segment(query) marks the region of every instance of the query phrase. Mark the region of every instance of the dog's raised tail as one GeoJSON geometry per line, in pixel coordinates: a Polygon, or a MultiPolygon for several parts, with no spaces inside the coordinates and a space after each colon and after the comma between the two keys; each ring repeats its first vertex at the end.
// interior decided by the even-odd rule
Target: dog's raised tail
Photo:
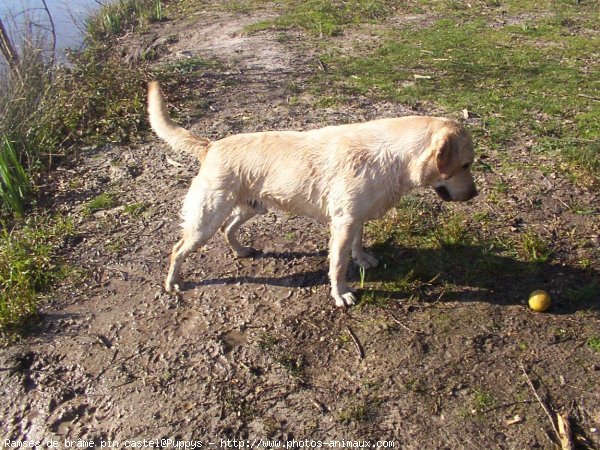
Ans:
{"type": "Polygon", "coordinates": [[[197,156],[200,161],[203,160],[211,141],[205,138],[199,137],[180,126],[170,118],[167,109],[165,99],[160,88],[158,81],[151,81],[148,86],[148,109],[150,125],[157,135],[171,146],[174,150],[182,150],[197,156]]]}

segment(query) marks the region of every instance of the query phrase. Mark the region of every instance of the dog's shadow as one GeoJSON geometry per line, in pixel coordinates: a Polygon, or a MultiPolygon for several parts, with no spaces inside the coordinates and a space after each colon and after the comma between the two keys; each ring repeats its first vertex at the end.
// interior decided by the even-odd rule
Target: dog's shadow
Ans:
{"type": "MultiPolygon", "coordinates": [[[[560,307],[552,310],[559,313],[571,313],[578,310],[599,310],[600,273],[596,269],[565,266],[551,260],[545,262],[525,261],[492,253],[482,246],[468,245],[455,246],[438,249],[418,249],[402,247],[387,243],[375,246],[370,250],[380,261],[379,267],[365,271],[363,288],[358,291],[363,295],[384,297],[399,300],[415,295],[411,290],[418,290],[419,297],[426,301],[485,301],[496,304],[520,304],[532,290],[543,289],[557,295],[560,307]]],[[[186,288],[213,285],[240,284],[259,284],[295,288],[319,286],[328,284],[327,271],[327,252],[286,252],[261,253],[254,258],[266,260],[283,260],[288,262],[310,258],[317,270],[306,270],[307,262],[298,262],[299,270],[288,275],[257,276],[246,275],[207,279],[196,283],[186,283],[186,288]]],[[[355,286],[362,280],[357,266],[350,264],[348,279],[355,286]]]]}
{"type": "MultiPolygon", "coordinates": [[[[311,252],[302,252],[292,251],[276,252],[272,251],[266,252],[259,251],[252,258],[256,260],[271,260],[287,262],[300,261],[309,258],[313,261],[316,259],[322,259],[323,263],[316,263],[320,266],[324,267],[317,270],[303,271],[281,276],[233,276],[206,279],[199,282],[194,282],[188,281],[183,284],[186,289],[204,286],[213,285],[244,284],[256,284],[295,288],[310,287],[328,284],[326,264],[327,252],[326,250],[311,252]]],[[[306,267],[309,263],[301,263],[302,267],[306,267]]]]}

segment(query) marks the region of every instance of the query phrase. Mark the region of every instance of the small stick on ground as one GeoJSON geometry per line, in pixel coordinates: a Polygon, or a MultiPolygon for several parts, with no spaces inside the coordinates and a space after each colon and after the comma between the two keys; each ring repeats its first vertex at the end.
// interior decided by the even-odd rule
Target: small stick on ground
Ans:
{"type": "Polygon", "coordinates": [[[415,334],[427,335],[427,333],[421,331],[417,331],[413,330],[405,325],[391,313],[388,313],[390,318],[399,325],[406,330],[415,334]]]}
{"type": "Polygon", "coordinates": [[[561,446],[563,450],[574,450],[574,445],[571,437],[572,435],[568,417],[557,413],[557,420],[558,424],[559,436],[561,442],[561,446]]]}
{"type": "Polygon", "coordinates": [[[432,284],[441,274],[441,272],[440,272],[436,274],[432,279],[425,283],[422,284],[426,285],[432,285],[432,284]]]}
{"type": "Polygon", "coordinates": [[[432,303],[430,307],[432,307],[436,305],[441,299],[446,292],[446,287],[444,287],[436,300],[432,303]]]}
{"type": "Polygon", "coordinates": [[[329,412],[329,409],[323,404],[317,400],[315,399],[311,399],[311,401],[317,408],[322,414],[329,412]]]}
{"type": "Polygon", "coordinates": [[[356,347],[359,354],[359,358],[360,360],[364,359],[365,353],[364,354],[364,349],[357,337],[352,330],[347,324],[346,328],[356,347]]]}
{"type": "Polygon", "coordinates": [[[533,384],[531,379],[527,373],[521,361],[519,364],[522,371],[526,379],[529,386],[537,400],[540,405],[546,414],[550,421],[555,434],[558,439],[561,440],[561,435],[557,427],[552,414],[549,409],[539,395],[533,384]]]}

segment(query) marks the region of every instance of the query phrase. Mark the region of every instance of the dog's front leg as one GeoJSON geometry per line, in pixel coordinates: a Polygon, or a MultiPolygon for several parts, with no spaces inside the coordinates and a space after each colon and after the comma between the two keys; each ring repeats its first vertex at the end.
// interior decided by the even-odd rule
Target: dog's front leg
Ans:
{"type": "Polygon", "coordinates": [[[330,262],[329,276],[331,284],[331,294],[335,301],[337,307],[341,307],[353,305],[356,301],[356,297],[350,288],[346,285],[346,274],[352,243],[360,225],[344,219],[333,219],[331,223],[331,234],[329,258],[330,262]]]}
{"type": "Polygon", "coordinates": [[[364,269],[367,269],[375,267],[378,265],[378,260],[373,256],[366,252],[362,246],[363,232],[364,226],[361,224],[356,233],[353,239],[352,246],[352,257],[356,264],[364,269]]]}

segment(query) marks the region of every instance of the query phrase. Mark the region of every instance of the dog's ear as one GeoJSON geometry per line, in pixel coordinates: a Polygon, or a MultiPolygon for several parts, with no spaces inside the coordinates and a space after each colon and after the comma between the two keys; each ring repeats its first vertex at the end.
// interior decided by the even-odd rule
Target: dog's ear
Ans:
{"type": "Polygon", "coordinates": [[[442,179],[448,179],[452,174],[454,164],[455,166],[456,153],[452,144],[452,140],[448,134],[446,134],[440,138],[437,144],[436,155],[435,154],[437,169],[442,179]]]}

